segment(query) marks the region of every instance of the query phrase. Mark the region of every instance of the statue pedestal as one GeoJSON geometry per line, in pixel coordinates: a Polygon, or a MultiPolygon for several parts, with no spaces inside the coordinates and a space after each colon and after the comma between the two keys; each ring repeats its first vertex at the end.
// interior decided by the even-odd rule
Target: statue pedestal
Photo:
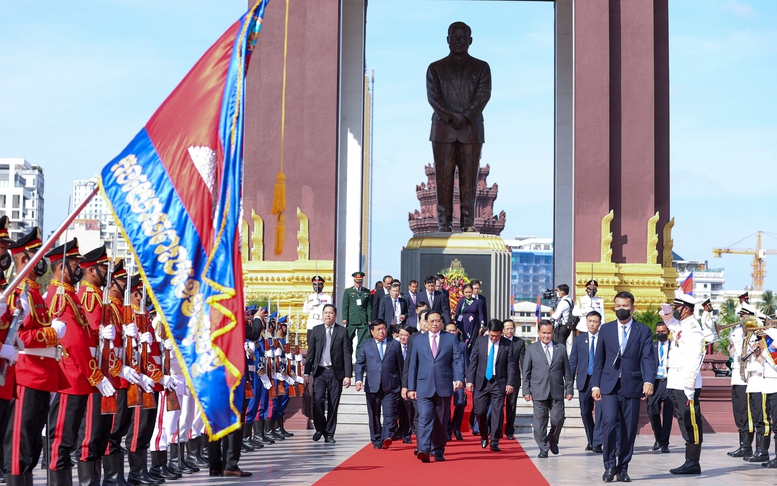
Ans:
{"type": "Polygon", "coordinates": [[[505,319],[509,317],[510,295],[511,252],[500,236],[476,233],[432,233],[415,236],[411,238],[401,253],[401,279],[405,288],[410,280],[418,280],[420,284],[419,292],[423,290],[423,282],[427,275],[434,275],[451,266],[454,260],[458,260],[470,279],[476,279],[482,281],[481,292],[487,300],[489,318],[505,319]]]}

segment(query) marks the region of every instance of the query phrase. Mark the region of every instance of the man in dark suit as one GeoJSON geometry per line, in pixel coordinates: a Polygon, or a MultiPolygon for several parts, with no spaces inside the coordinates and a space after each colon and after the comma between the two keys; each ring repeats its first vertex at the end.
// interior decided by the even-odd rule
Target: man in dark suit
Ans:
{"type": "Polygon", "coordinates": [[[552,341],[554,333],[553,324],[549,321],[542,321],[539,326],[539,341],[529,345],[525,351],[523,374],[523,394],[525,400],[533,402],[533,420],[534,438],[540,449],[539,458],[548,458],[548,449],[554,454],[558,454],[558,441],[565,418],[563,399],[571,400],[573,396],[573,378],[565,346],[552,341]],[[549,418],[551,426],[550,433],[546,432],[549,418]]]}
{"type": "Polygon", "coordinates": [[[505,414],[506,418],[505,435],[508,440],[513,440],[515,431],[515,422],[517,402],[521,385],[522,369],[524,360],[525,346],[523,339],[515,336],[515,323],[509,319],[503,322],[504,327],[503,332],[504,337],[510,341],[511,343],[514,360],[514,393],[506,396],[505,414]]]}
{"type": "Polygon", "coordinates": [[[401,397],[399,408],[399,425],[398,436],[402,439],[404,443],[411,443],[412,435],[415,430],[416,416],[416,401],[408,400],[406,394],[407,366],[404,365],[409,355],[410,345],[411,338],[418,332],[413,326],[404,325],[400,329],[398,341],[400,345],[400,352],[403,358],[403,368],[401,378],[402,391],[405,393],[401,397]]]}
{"type": "Polygon", "coordinates": [[[472,285],[473,299],[477,300],[482,306],[482,310],[484,318],[484,322],[489,322],[487,311],[487,304],[485,296],[481,294],[481,287],[482,283],[478,280],[473,280],[469,283],[472,285]]]}
{"type": "Polygon", "coordinates": [[[444,295],[442,291],[435,290],[435,286],[436,278],[430,275],[425,278],[425,292],[421,299],[429,304],[429,310],[438,312],[442,317],[444,325],[451,322],[451,315],[450,311],[449,298],[444,295]]]}
{"type": "Polygon", "coordinates": [[[597,345],[599,329],[601,325],[601,315],[596,311],[590,311],[586,317],[588,332],[578,335],[573,341],[572,349],[569,358],[572,373],[576,380],[579,397],[581,415],[587,439],[586,451],[591,451],[598,453],[602,453],[602,441],[601,428],[602,406],[600,402],[596,407],[591,392],[591,375],[593,374],[595,353],[597,345]]]}
{"type": "Polygon", "coordinates": [[[594,371],[591,380],[592,396],[603,404],[602,421],[604,474],[603,481],[610,482],[617,476],[618,481],[631,482],[628,469],[638,428],[640,400],[652,394],[657,367],[652,344],[652,334],[649,327],[632,319],[632,314],[634,307],[634,296],[627,292],[619,292],[615,297],[614,307],[617,320],[604,324],[599,331],[599,341],[596,347],[594,371]],[[620,419],[621,437],[618,458],[615,453],[616,432],[615,423],[620,419]]]}
{"type": "Polygon", "coordinates": [[[403,363],[402,348],[398,340],[387,340],[387,326],[384,320],[379,319],[371,324],[371,332],[374,338],[364,343],[357,357],[355,379],[357,392],[365,388],[368,409],[371,440],[375,449],[387,449],[392,443],[392,439],[397,429],[398,408],[399,404],[403,363]],[[383,423],[381,427],[381,409],[383,413],[383,423]],[[366,382],[363,380],[366,373],[366,382]]]}
{"type": "Polygon", "coordinates": [[[444,453],[447,427],[450,419],[451,397],[455,389],[463,388],[464,372],[464,362],[462,353],[455,336],[442,331],[443,319],[439,312],[431,311],[427,314],[429,330],[426,334],[420,334],[413,339],[408,366],[408,398],[418,400],[419,420],[417,434],[417,457],[424,463],[430,462],[430,454],[434,455],[435,461],[445,461],[444,453]]]}
{"type": "Polygon", "coordinates": [[[345,328],[335,323],[337,310],[333,304],[326,304],[322,311],[324,323],[313,328],[308,334],[308,347],[307,360],[305,364],[305,378],[307,382],[311,374],[313,378],[314,409],[313,409],[315,432],[312,438],[316,442],[324,435],[326,443],[335,443],[334,437],[337,421],[337,413],[342,387],[349,387],[352,371],[352,342],[345,328]],[[328,410],[328,416],[324,413],[328,410]]]}
{"type": "Polygon", "coordinates": [[[647,398],[647,411],[655,439],[652,451],[660,450],[664,453],[670,453],[668,446],[672,428],[672,420],[674,413],[674,407],[671,392],[667,387],[667,359],[671,344],[668,338],[668,328],[664,322],[660,322],[656,325],[655,332],[658,340],[653,343],[654,353],[658,363],[654,389],[654,393],[647,398]]]}
{"type": "Polygon", "coordinates": [[[417,328],[417,314],[416,310],[419,303],[424,300],[419,300],[419,296],[418,292],[419,282],[415,280],[411,280],[408,285],[408,291],[405,297],[405,299],[408,305],[408,317],[405,323],[406,324],[417,328]]]}
{"type": "Polygon", "coordinates": [[[374,294],[372,296],[373,307],[372,308],[372,321],[377,320],[378,316],[379,308],[379,304],[383,298],[389,294],[390,286],[393,281],[393,277],[389,275],[385,275],[383,278],[383,286],[380,288],[375,290],[374,294]]]}
{"type": "Polygon", "coordinates": [[[430,139],[433,149],[436,175],[437,195],[438,229],[442,232],[452,232],[454,177],[454,171],[458,168],[461,215],[460,222],[462,231],[477,231],[474,226],[476,185],[480,156],[484,139],[484,126],[482,112],[490,98],[491,90],[491,72],[488,64],[469,55],[468,50],[472,40],[470,27],[462,22],[455,22],[449,26],[447,41],[451,52],[448,56],[431,64],[428,68],[426,78],[427,97],[433,111],[430,139]]]}
{"type": "Polygon", "coordinates": [[[473,346],[467,378],[467,389],[471,392],[478,391],[474,395],[475,409],[478,419],[481,438],[481,446],[485,449],[490,444],[491,450],[495,452],[501,451],[497,443],[501,435],[502,413],[505,396],[514,393],[514,357],[512,351],[512,343],[502,336],[504,324],[496,319],[487,323],[487,334],[478,338],[473,346]],[[488,433],[489,427],[486,416],[490,405],[490,438],[488,433]]]}
{"type": "Polygon", "coordinates": [[[400,284],[394,281],[391,285],[389,294],[382,298],[379,303],[378,320],[383,320],[387,325],[400,326],[408,319],[408,306],[406,300],[400,296],[400,284]]]}

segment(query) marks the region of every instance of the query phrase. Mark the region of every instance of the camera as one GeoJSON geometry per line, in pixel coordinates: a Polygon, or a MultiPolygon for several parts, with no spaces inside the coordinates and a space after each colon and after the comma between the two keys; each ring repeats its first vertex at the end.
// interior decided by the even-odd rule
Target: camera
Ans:
{"type": "Polygon", "coordinates": [[[543,291],[542,298],[544,300],[555,300],[556,296],[556,293],[554,289],[547,289],[543,291]]]}

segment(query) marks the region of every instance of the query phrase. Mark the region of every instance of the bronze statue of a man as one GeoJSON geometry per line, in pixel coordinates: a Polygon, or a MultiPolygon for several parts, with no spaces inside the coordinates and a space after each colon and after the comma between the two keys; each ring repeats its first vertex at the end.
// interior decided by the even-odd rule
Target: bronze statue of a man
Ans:
{"type": "Polygon", "coordinates": [[[430,140],[432,143],[436,176],[439,232],[452,232],[454,180],[455,170],[458,166],[461,216],[461,231],[474,232],[476,187],[481,151],[484,140],[484,125],[482,112],[491,96],[491,77],[489,64],[468,55],[468,49],[472,41],[471,28],[462,22],[455,22],[449,26],[447,41],[451,52],[448,56],[431,64],[427,70],[426,83],[428,100],[434,111],[432,121],[430,140]]]}

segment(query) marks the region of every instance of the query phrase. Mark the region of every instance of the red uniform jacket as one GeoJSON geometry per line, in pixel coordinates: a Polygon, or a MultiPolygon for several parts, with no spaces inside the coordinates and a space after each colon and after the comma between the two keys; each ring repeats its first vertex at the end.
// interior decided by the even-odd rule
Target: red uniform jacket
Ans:
{"type": "Polygon", "coordinates": [[[92,331],[73,287],[53,279],[48,290],[46,299],[49,306],[49,313],[52,318],[59,316],[58,319],[66,323],[67,327],[66,333],[61,342],[63,348],[63,356],[60,365],[70,384],[67,388],[60,390],[61,393],[75,395],[89,395],[98,391],[95,387],[104,377],[90,348],[96,348],[98,344],[98,333],[92,331]],[[59,288],[64,288],[64,294],[59,294],[59,288]]]}
{"type": "MultiPolygon", "coordinates": [[[[97,335],[99,343],[99,337],[100,327],[103,322],[103,299],[101,289],[88,282],[82,281],[78,291],[79,300],[88,320],[92,332],[97,335]]],[[[119,374],[122,368],[122,362],[118,357],[118,353],[115,347],[111,350],[108,342],[102,343],[103,351],[101,372],[108,377],[115,388],[119,385],[119,374]]],[[[105,316],[108,325],[114,325],[117,330],[117,336],[121,331],[121,325],[117,322],[111,309],[109,309],[105,316]]]]}
{"type": "MultiPolygon", "coordinates": [[[[32,280],[26,278],[22,285],[15,290],[8,303],[9,311],[14,309],[18,299],[26,287],[28,294],[28,301],[30,305],[30,315],[24,320],[18,332],[19,339],[23,342],[26,349],[37,348],[54,348],[58,346],[58,341],[55,330],[50,327],[51,321],[46,303],[40,293],[40,285],[32,280]]],[[[56,392],[69,386],[69,382],[61,370],[55,358],[35,356],[20,354],[16,366],[16,384],[40,391],[56,392]]]]}
{"type": "MultiPolygon", "coordinates": [[[[15,366],[11,366],[9,362],[6,372],[4,385],[0,389],[0,399],[10,401],[14,396],[15,385],[14,374],[15,374],[14,370],[15,366]]],[[[5,346],[5,342],[13,317],[12,313],[8,308],[5,313],[0,318],[0,347],[5,346]]]]}

